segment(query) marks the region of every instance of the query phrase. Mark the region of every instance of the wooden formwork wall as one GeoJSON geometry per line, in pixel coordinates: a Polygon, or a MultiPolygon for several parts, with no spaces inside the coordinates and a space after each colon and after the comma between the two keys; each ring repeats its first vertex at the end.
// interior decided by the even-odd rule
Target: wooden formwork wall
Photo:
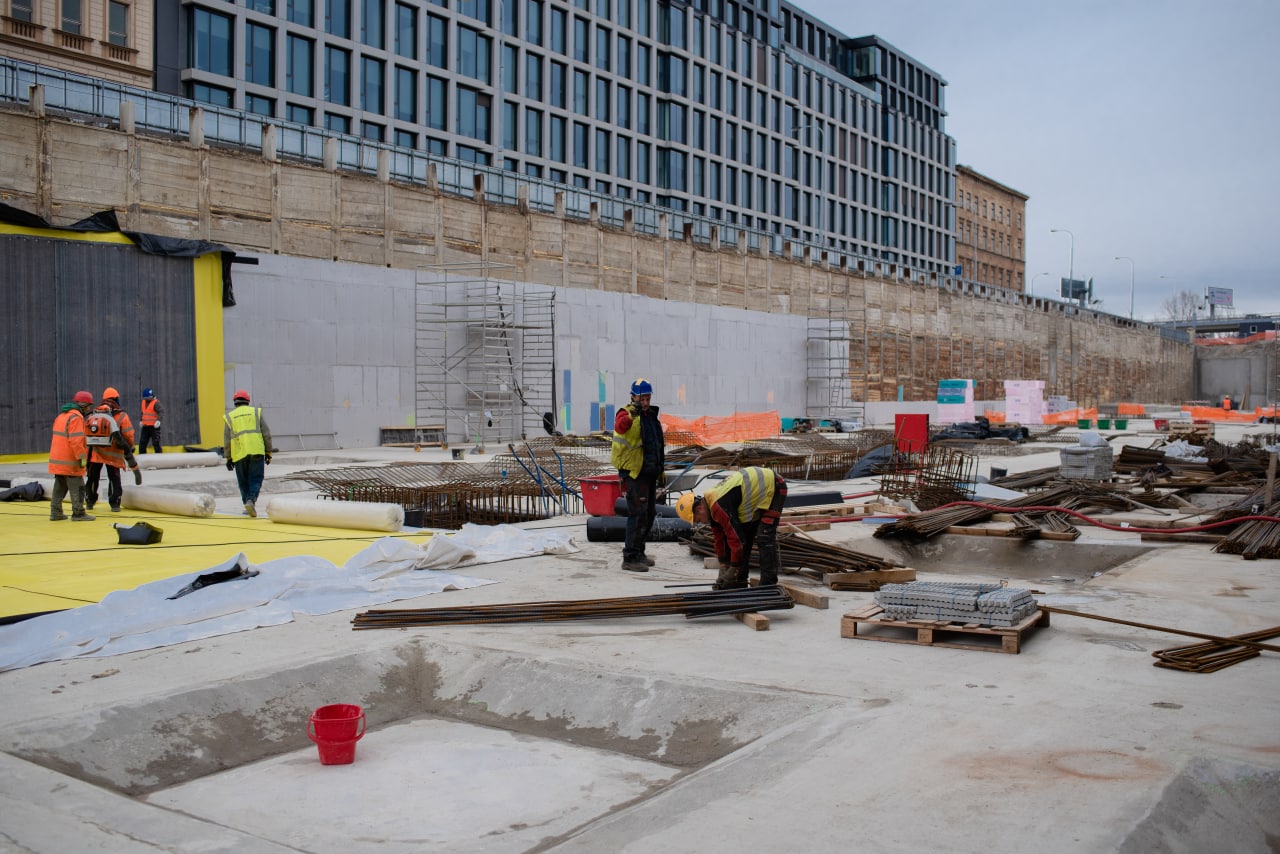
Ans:
{"type": "Polygon", "coordinates": [[[822,265],[807,257],[775,256],[601,225],[595,221],[487,202],[481,186],[468,198],[443,194],[434,187],[265,158],[259,154],[142,135],[18,111],[0,111],[0,200],[65,225],[107,208],[115,209],[124,229],[221,242],[240,250],[403,268],[483,260],[510,265],[511,278],[558,287],[588,289],[776,313],[849,316],[853,343],[849,368],[854,396],[868,401],[933,399],[940,378],[973,378],[978,399],[1001,399],[1005,379],[1044,379],[1046,394],[1064,394],[1086,405],[1121,400],[1176,401],[1190,396],[1192,353],[1189,345],[1164,339],[1154,327],[995,290],[964,291],[947,282],[929,284],[822,265]]]}

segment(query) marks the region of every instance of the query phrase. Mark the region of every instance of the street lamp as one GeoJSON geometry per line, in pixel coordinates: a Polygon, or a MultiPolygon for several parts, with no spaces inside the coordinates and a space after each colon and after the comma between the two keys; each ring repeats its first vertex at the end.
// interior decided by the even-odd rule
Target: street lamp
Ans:
{"type": "Polygon", "coordinates": [[[798,126],[792,127],[790,131],[797,134],[797,142],[801,142],[798,136],[799,132],[812,129],[817,131],[819,136],[818,179],[818,189],[819,212],[818,222],[819,244],[825,249],[827,241],[825,230],[825,197],[824,193],[825,175],[825,134],[821,123],[808,123],[798,126]]]}
{"type": "Polygon", "coordinates": [[[1051,274],[1047,272],[1036,273],[1032,278],[1031,283],[1028,292],[1028,296],[1033,295],[1034,291],[1034,284],[1036,280],[1041,276],[1048,276],[1051,274]]]}
{"type": "Polygon", "coordinates": [[[1125,260],[1129,262],[1130,268],[1130,319],[1132,320],[1134,316],[1134,264],[1133,259],[1127,256],[1116,256],[1113,260],[1125,260]]]}
{"type": "MultiPolygon", "coordinates": [[[[1069,276],[1070,286],[1074,294],[1075,283],[1073,271],[1074,245],[1074,235],[1070,230],[1064,229],[1051,229],[1049,233],[1067,233],[1070,239],[1069,248],[1069,276]]],[[[1082,297],[1082,305],[1085,298],[1086,297],[1082,297]]]]}

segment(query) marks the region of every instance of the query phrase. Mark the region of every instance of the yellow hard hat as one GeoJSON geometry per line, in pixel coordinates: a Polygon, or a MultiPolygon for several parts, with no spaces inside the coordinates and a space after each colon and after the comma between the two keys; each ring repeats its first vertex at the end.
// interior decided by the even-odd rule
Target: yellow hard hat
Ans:
{"type": "Polygon", "coordinates": [[[676,505],[676,510],[679,517],[688,523],[694,523],[694,506],[700,498],[692,493],[686,493],[679,498],[676,505]]]}

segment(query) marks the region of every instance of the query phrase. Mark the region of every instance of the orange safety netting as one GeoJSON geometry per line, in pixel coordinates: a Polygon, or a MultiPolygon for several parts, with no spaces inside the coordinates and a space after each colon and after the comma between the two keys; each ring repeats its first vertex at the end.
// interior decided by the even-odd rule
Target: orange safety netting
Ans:
{"type": "Polygon", "coordinates": [[[1048,413],[1043,416],[1043,423],[1047,425],[1074,425],[1081,420],[1094,421],[1097,417],[1097,408],[1081,409],[1077,408],[1054,413],[1048,413]]]}
{"type": "Polygon", "coordinates": [[[1252,411],[1226,410],[1219,407],[1190,407],[1187,411],[1194,421],[1254,423],[1259,416],[1269,413],[1264,411],[1264,407],[1259,407],[1252,411]]]}
{"type": "Polygon", "coordinates": [[[776,436],[781,433],[781,420],[776,410],[762,413],[737,413],[727,416],[705,416],[692,420],[661,413],[659,417],[665,431],[678,431],[692,433],[701,445],[708,447],[727,442],[738,442],[776,436]]]}
{"type": "Polygon", "coordinates": [[[1117,403],[1117,414],[1120,416],[1145,416],[1145,408],[1143,404],[1123,403],[1117,403]]]}
{"type": "Polygon", "coordinates": [[[986,417],[989,423],[1004,423],[1006,420],[1006,412],[987,410],[984,413],[984,417],[986,417]]]}
{"type": "Polygon", "coordinates": [[[1266,330],[1241,338],[1196,338],[1196,346],[1226,346],[1247,344],[1267,340],[1276,340],[1277,330],[1266,330]]]}

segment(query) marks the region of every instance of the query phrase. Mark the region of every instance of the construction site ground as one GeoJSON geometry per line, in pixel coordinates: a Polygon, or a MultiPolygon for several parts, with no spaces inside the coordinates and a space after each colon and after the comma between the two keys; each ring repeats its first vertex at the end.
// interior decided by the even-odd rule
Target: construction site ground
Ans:
{"type": "MultiPolygon", "coordinates": [[[[1065,615],[1025,634],[1016,655],[912,643],[873,643],[841,636],[842,617],[873,605],[873,593],[833,591],[793,577],[829,599],[829,607],[769,611],[767,632],[728,618],[663,617],[352,631],[353,610],[124,655],[57,661],[0,673],[0,851],[485,852],[930,851],[983,852],[1213,851],[1272,852],[1280,849],[1280,656],[1272,652],[1211,674],[1154,668],[1153,650],[1195,642],[1193,638],[1065,615]],[[361,704],[369,724],[351,765],[322,765],[306,731],[310,712],[330,702],[361,704]]],[[[1159,542],[1085,525],[1075,542],[942,535],[903,559],[926,581],[1000,581],[1034,590],[1042,604],[1211,635],[1235,635],[1280,625],[1280,565],[1214,553],[1208,544],[1159,542]]],[[[199,549],[116,546],[111,524],[154,518],[151,514],[98,512],[94,523],[48,522],[46,503],[0,503],[8,613],[51,609],[53,582],[87,567],[106,576],[89,599],[148,581],[211,567],[243,550],[254,563],[287,553],[323,555],[338,564],[380,534],[287,526],[243,515],[231,472],[205,468],[146,470],[147,484],[214,493],[219,514],[199,524],[157,520],[171,546],[199,527],[199,549]],[[16,590],[15,570],[49,576],[35,593],[16,590]]],[[[621,544],[587,542],[584,515],[525,524],[571,531],[580,552],[518,559],[459,570],[500,583],[395,602],[400,608],[659,595],[714,578],[715,571],[675,541],[650,544],[657,565],[645,574],[621,571],[621,544]]],[[[276,454],[263,496],[312,493],[288,472],[346,464],[449,459],[442,449],[372,448],[276,454]]],[[[848,548],[891,554],[870,523],[850,520],[810,535],[848,548]]],[[[1058,464],[1057,446],[1042,452],[981,460],[1018,473],[1058,464]]],[[[45,474],[43,464],[0,465],[0,479],[45,474]]],[[[1122,442],[1149,447],[1158,436],[1141,421],[1122,442]]],[[[1169,517],[1137,510],[1109,518],[1138,526],[1169,517]]],[[[876,488],[869,479],[837,484],[846,495],[876,488]]],[[[1261,429],[1220,427],[1219,441],[1261,429]]]]}

